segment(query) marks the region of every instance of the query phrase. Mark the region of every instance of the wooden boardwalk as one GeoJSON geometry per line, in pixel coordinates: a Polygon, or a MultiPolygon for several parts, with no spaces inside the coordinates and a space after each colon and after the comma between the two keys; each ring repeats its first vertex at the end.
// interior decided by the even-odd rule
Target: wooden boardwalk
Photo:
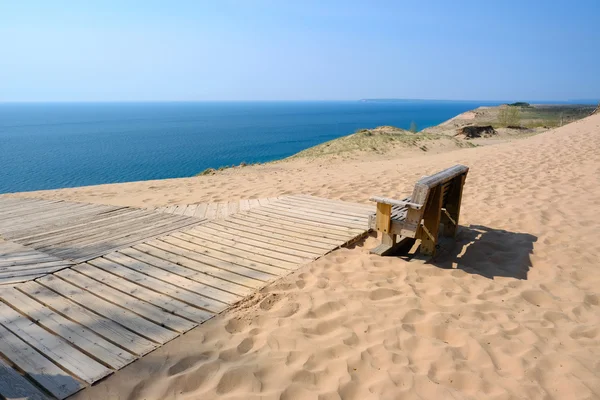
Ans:
{"type": "Polygon", "coordinates": [[[87,260],[121,247],[126,247],[141,241],[202,223],[201,220],[131,208],[47,200],[0,198],[0,235],[5,241],[0,243],[0,284],[15,282],[17,277],[22,276],[21,280],[31,279],[45,268],[48,273],[58,269],[61,265],[66,265],[87,260]]]}
{"type": "Polygon", "coordinates": [[[373,207],[305,196],[288,196],[255,208],[212,221],[193,220],[201,223],[108,252],[26,282],[0,286],[0,398],[64,398],[91,384],[205,321],[280,277],[319,257],[367,233],[368,216],[373,212],[373,207]]]}
{"type": "Polygon", "coordinates": [[[205,218],[210,220],[227,218],[230,215],[243,211],[247,211],[253,208],[268,205],[281,197],[270,197],[272,198],[247,199],[225,202],[202,203],[185,205],[176,205],[151,208],[151,210],[164,213],[200,218],[205,218]]]}

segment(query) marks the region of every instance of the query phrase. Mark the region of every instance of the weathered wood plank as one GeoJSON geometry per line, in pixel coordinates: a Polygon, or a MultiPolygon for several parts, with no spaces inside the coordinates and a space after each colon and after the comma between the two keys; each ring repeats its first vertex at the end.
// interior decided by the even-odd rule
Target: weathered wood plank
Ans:
{"type": "Polygon", "coordinates": [[[241,249],[239,246],[232,247],[229,242],[222,241],[211,237],[207,239],[199,236],[199,234],[191,235],[186,232],[178,232],[162,239],[166,241],[172,241],[172,239],[179,239],[194,245],[195,247],[188,244],[178,243],[179,246],[183,246],[197,252],[201,252],[215,258],[226,260],[221,253],[227,254],[236,257],[236,261],[231,262],[240,265],[237,261],[241,259],[247,260],[256,265],[256,270],[261,270],[260,265],[269,265],[276,268],[291,269],[296,269],[298,264],[277,259],[241,249]]]}
{"type": "Polygon", "coordinates": [[[289,235],[278,234],[272,230],[265,227],[259,228],[253,227],[230,218],[222,221],[215,221],[214,224],[221,226],[227,231],[238,235],[262,241],[270,244],[302,251],[316,255],[322,254],[323,250],[328,250],[332,247],[313,240],[305,240],[289,235]]]}
{"type": "Polygon", "coordinates": [[[332,233],[344,236],[351,236],[365,229],[361,228],[350,227],[346,225],[339,225],[322,222],[320,219],[305,215],[296,215],[283,210],[275,209],[267,209],[268,205],[264,207],[257,208],[248,212],[248,215],[257,216],[259,215],[264,216],[273,221],[285,221],[303,226],[308,226],[312,229],[326,233],[332,233]]]}
{"type": "MultiPolygon", "coordinates": [[[[176,332],[165,328],[138,315],[131,311],[117,305],[109,302],[91,293],[53,275],[46,275],[36,281],[73,301],[81,306],[89,309],[131,330],[137,334],[158,343],[162,344],[174,338],[179,334],[176,332]]],[[[97,282],[95,286],[101,286],[97,282]]]]}
{"type": "Polygon", "coordinates": [[[198,205],[196,204],[190,204],[192,205],[188,205],[183,215],[191,217],[194,216],[195,212],[198,207],[198,205]]]}
{"type": "Polygon", "coordinates": [[[240,300],[243,296],[234,294],[214,288],[194,279],[195,276],[200,275],[197,271],[172,263],[148,253],[154,247],[143,244],[139,245],[140,249],[134,248],[129,248],[104,256],[112,260],[118,262],[131,269],[192,292],[207,299],[199,299],[199,301],[208,303],[202,307],[214,313],[222,311],[226,305],[232,304],[240,300]],[[124,255],[132,260],[125,260],[119,255],[124,255]]]}
{"type": "Polygon", "coordinates": [[[376,224],[376,229],[381,232],[388,233],[390,232],[391,218],[391,205],[383,203],[377,203],[376,224]]]}
{"type": "Polygon", "coordinates": [[[146,301],[140,300],[131,295],[112,288],[109,283],[115,283],[105,275],[95,270],[95,273],[99,276],[92,278],[82,272],[90,272],[84,263],[70,269],[59,272],[58,276],[84,289],[92,292],[96,295],[112,303],[117,304],[126,309],[136,313],[157,324],[168,328],[180,333],[186,332],[197,325],[182,318],[165,311],[146,301]]]}
{"type": "Polygon", "coordinates": [[[27,343],[1,325],[0,326],[0,352],[9,360],[46,390],[59,399],[63,399],[83,388],[84,384],[76,379],[43,356],[27,343]]]}
{"type": "Polygon", "coordinates": [[[240,211],[245,211],[250,210],[250,203],[247,199],[243,199],[239,201],[240,203],[239,205],[240,211]]]}
{"type": "Polygon", "coordinates": [[[209,203],[206,210],[205,218],[209,219],[215,219],[217,216],[218,203],[209,203]]]}
{"type": "Polygon", "coordinates": [[[361,209],[352,207],[348,207],[334,203],[324,202],[312,202],[292,197],[290,198],[284,198],[277,200],[277,203],[287,204],[303,208],[332,212],[336,214],[363,217],[370,215],[373,211],[373,208],[365,209],[361,209]]]}
{"type": "MultiPolygon", "coordinates": [[[[142,300],[173,314],[186,319],[195,323],[202,323],[213,315],[162,293],[130,281],[119,275],[114,275],[105,269],[113,271],[107,266],[111,264],[108,260],[97,258],[85,264],[78,265],[74,269],[79,272],[87,275],[106,284],[115,289],[128,294],[138,299],[142,300]],[[102,266],[105,268],[100,268],[95,266],[102,266]]],[[[197,324],[190,324],[190,329],[197,324]]]]}
{"type": "Polygon", "coordinates": [[[86,328],[60,315],[24,294],[13,288],[0,288],[0,297],[7,303],[20,312],[26,315],[38,324],[79,348],[82,349],[98,361],[114,369],[119,369],[136,359],[133,355],[124,351],[86,328]]]}
{"type": "Polygon", "coordinates": [[[359,229],[365,229],[368,222],[368,216],[360,217],[335,215],[331,213],[321,212],[314,210],[286,206],[285,204],[278,203],[274,203],[261,208],[273,213],[309,220],[343,227],[349,227],[359,229]]]}
{"type": "Polygon", "coordinates": [[[283,225],[273,223],[273,225],[269,225],[269,224],[245,215],[240,216],[233,216],[226,222],[236,224],[240,230],[257,233],[262,232],[269,232],[271,237],[275,239],[297,243],[306,246],[308,246],[321,251],[326,250],[330,250],[332,246],[335,247],[339,244],[339,240],[329,240],[311,235],[284,229],[283,225]]]}
{"type": "Polygon", "coordinates": [[[277,254],[279,258],[295,263],[300,263],[304,261],[313,259],[321,253],[314,249],[288,242],[280,241],[279,242],[264,235],[264,232],[256,233],[249,233],[239,229],[235,224],[228,226],[226,221],[220,224],[216,221],[205,225],[200,229],[190,230],[190,234],[201,231],[220,238],[232,240],[237,243],[241,243],[254,246],[257,252],[261,252],[264,250],[277,254]]]}
{"type": "MultiPolygon", "coordinates": [[[[27,282],[18,286],[18,289],[34,298],[39,302],[50,307],[62,315],[67,317],[107,339],[124,349],[136,355],[141,356],[151,351],[157,347],[155,343],[145,338],[134,333],[113,321],[85,308],[70,300],[52,291],[36,282],[27,282]]],[[[122,356],[126,358],[125,352],[121,352],[122,356]]]]}
{"type": "Polygon", "coordinates": [[[27,318],[3,303],[0,303],[0,323],[16,335],[50,359],[55,362],[63,368],[84,381],[90,383],[94,382],[112,373],[112,371],[70,345],[60,337],[51,334],[37,325],[34,324],[27,318]]]}
{"type": "Polygon", "coordinates": [[[27,379],[18,373],[1,359],[0,360],[0,397],[9,400],[25,399],[30,400],[50,400],[50,398],[38,389],[27,379]]]}
{"type": "Polygon", "coordinates": [[[211,282],[206,281],[206,283],[222,289],[238,294],[239,287],[231,285],[232,283],[250,288],[258,288],[263,286],[263,281],[267,281],[273,277],[260,271],[230,264],[205,256],[202,252],[203,249],[181,240],[180,242],[174,238],[164,236],[161,240],[150,244],[166,251],[171,252],[170,256],[172,260],[177,260],[177,263],[205,274],[213,278],[217,278],[220,280],[211,279],[211,282]]]}
{"type": "Polygon", "coordinates": [[[198,204],[193,216],[197,218],[204,218],[206,213],[207,207],[209,205],[205,204],[198,204]]]}
{"type": "Polygon", "coordinates": [[[187,289],[170,282],[171,275],[159,269],[163,274],[158,273],[159,277],[167,278],[167,280],[161,280],[154,277],[158,274],[154,271],[156,268],[120,253],[115,252],[98,259],[90,260],[90,264],[94,265],[105,270],[137,284],[164,294],[203,310],[208,310],[203,314],[199,314],[200,318],[208,319],[214,314],[224,309],[222,303],[200,295],[187,289]],[[98,263],[99,259],[105,261],[104,263],[98,263]]]}
{"type": "Polygon", "coordinates": [[[297,224],[282,220],[278,220],[258,214],[251,213],[241,214],[232,216],[231,220],[240,223],[251,224],[260,228],[263,228],[286,235],[304,238],[308,240],[314,240],[322,243],[327,249],[331,245],[335,246],[347,239],[348,235],[342,235],[335,233],[326,233],[327,231],[312,229],[311,225],[297,224]]]}

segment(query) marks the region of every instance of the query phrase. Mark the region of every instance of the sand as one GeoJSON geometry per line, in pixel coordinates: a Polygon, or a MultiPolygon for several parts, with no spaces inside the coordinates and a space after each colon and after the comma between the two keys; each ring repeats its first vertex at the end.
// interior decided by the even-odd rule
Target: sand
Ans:
{"type": "Polygon", "coordinates": [[[430,263],[370,255],[367,251],[378,243],[371,237],[352,248],[338,250],[280,280],[236,307],[160,348],[98,384],[75,395],[74,399],[416,399],[600,399],[600,153],[600,114],[530,138],[497,145],[394,160],[356,162],[298,160],[266,166],[235,169],[214,176],[89,187],[26,194],[30,196],[140,206],[211,201],[302,193],[366,203],[370,195],[398,196],[409,192],[417,178],[460,162],[471,167],[463,198],[462,226],[455,247],[447,249],[430,263]]]}

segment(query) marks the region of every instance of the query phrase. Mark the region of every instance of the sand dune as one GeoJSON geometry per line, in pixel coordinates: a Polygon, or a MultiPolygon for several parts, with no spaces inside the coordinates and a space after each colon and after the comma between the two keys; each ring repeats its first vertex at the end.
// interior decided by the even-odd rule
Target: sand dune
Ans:
{"type": "Polygon", "coordinates": [[[596,115],[528,139],[498,145],[399,160],[342,163],[330,160],[308,162],[304,160],[232,170],[215,176],[80,188],[28,194],[33,196],[142,206],[213,201],[301,193],[364,202],[373,194],[392,196],[408,193],[417,178],[459,162],[471,167],[466,184],[458,245],[442,253],[431,263],[370,255],[367,250],[377,244],[372,237],[353,248],[336,251],[288,276],[231,310],[143,358],[73,398],[160,399],[481,399],[600,399],[600,212],[600,115],[596,115]]]}

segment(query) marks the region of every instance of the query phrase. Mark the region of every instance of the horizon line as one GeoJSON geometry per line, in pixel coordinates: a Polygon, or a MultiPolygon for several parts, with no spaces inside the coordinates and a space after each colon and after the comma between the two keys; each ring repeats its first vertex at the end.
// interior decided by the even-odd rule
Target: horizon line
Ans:
{"type": "Polygon", "coordinates": [[[0,100],[0,104],[51,104],[96,103],[249,103],[288,102],[365,102],[370,101],[374,102],[407,101],[415,101],[432,102],[436,101],[443,102],[484,102],[503,103],[507,102],[524,101],[535,104],[537,102],[543,103],[560,102],[572,103],[577,102],[591,102],[596,103],[600,102],[600,98],[596,99],[592,98],[586,99],[561,99],[543,100],[539,99],[535,100],[495,99],[436,99],[414,98],[361,98],[359,99],[335,99],[321,100],[317,99],[303,100],[270,99],[268,100],[7,100],[9,101],[0,100]]]}

